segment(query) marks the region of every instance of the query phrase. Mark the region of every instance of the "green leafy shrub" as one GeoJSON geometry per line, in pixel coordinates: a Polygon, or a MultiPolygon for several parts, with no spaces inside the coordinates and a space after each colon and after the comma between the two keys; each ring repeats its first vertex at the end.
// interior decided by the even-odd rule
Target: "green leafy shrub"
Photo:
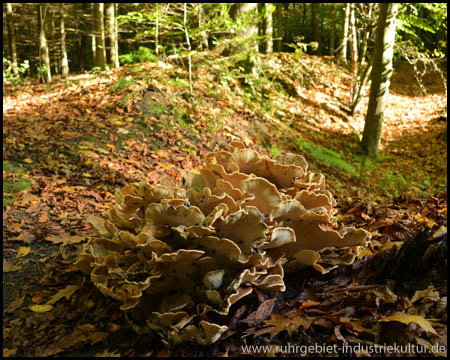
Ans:
{"type": "Polygon", "coordinates": [[[19,75],[15,75],[12,70],[12,66],[10,60],[4,57],[3,58],[3,62],[5,69],[5,73],[4,71],[6,81],[15,85],[17,85],[20,83],[21,79],[30,68],[29,60],[24,60],[18,67],[18,69],[19,75]]]}
{"type": "Polygon", "coordinates": [[[119,60],[121,64],[130,64],[142,62],[154,62],[158,61],[158,57],[154,54],[152,50],[146,47],[145,47],[140,46],[139,49],[128,54],[119,55],[119,60]]]}

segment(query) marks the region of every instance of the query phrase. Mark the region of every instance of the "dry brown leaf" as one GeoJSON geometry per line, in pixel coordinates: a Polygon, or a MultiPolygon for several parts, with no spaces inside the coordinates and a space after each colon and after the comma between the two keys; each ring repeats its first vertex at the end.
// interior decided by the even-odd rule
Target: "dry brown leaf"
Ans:
{"type": "Polygon", "coordinates": [[[290,336],[302,326],[306,329],[308,329],[312,323],[312,319],[308,319],[304,317],[300,314],[296,312],[291,312],[284,314],[273,314],[269,320],[265,320],[264,323],[267,325],[272,325],[268,332],[272,338],[282,331],[286,330],[290,336]]]}
{"type": "Polygon", "coordinates": [[[40,223],[44,223],[48,221],[48,214],[45,212],[44,212],[39,216],[38,221],[40,223]]]}
{"type": "Polygon", "coordinates": [[[3,263],[3,272],[12,272],[17,271],[22,269],[23,268],[19,265],[15,265],[10,263],[6,260],[4,258],[3,263]]]}
{"type": "Polygon", "coordinates": [[[439,296],[439,292],[432,286],[434,285],[430,285],[427,289],[423,290],[417,290],[413,296],[411,300],[411,304],[423,298],[428,299],[434,301],[438,301],[440,297],[439,296]]]}
{"type": "Polygon", "coordinates": [[[25,294],[22,296],[17,298],[10,303],[9,304],[4,310],[4,313],[11,313],[13,312],[22,306],[23,303],[26,296],[25,294]]]}
{"type": "Polygon", "coordinates": [[[407,325],[412,322],[414,322],[418,324],[421,328],[435,335],[437,335],[437,333],[432,326],[430,322],[421,316],[417,315],[412,315],[400,313],[401,314],[395,314],[390,316],[384,317],[378,320],[379,322],[383,322],[396,321],[401,322],[407,325]]]}
{"type": "Polygon", "coordinates": [[[16,200],[14,204],[20,207],[27,207],[35,204],[39,202],[39,197],[33,194],[29,193],[25,193],[21,198],[16,200]]]}
{"type": "Polygon", "coordinates": [[[85,240],[85,237],[84,237],[77,235],[72,235],[65,233],[66,234],[54,235],[50,235],[45,238],[45,240],[49,241],[55,244],[61,244],[61,246],[63,246],[75,244],[79,243],[85,240]]]}
{"type": "Polygon", "coordinates": [[[68,285],[63,289],[59,290],[48,302],[47,300],[47,304],[53,304],[60,300],[60,299],[64,297],[68,300],[79,287],[78,285],[68,285]]]}
{"type": "Polygon", "coordinates": [[[14,356],[16,354],[17,350],[17,348],[7,349],[9,348],[3,348],[3,356],[6,357],[14,356]]]}

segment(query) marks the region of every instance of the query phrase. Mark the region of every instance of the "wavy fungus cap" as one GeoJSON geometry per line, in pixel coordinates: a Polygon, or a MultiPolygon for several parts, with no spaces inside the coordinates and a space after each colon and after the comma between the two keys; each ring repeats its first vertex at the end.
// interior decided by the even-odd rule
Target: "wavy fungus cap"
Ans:
{"type": "Polygon", "coordinates": [[[87,219],[98,233],[83,248],[76,263],[79,269],[90,276],[91,280],[102,293],[119,301],[133,327],[139,334],[156,331],[168,347],[192,340],[205,346],[215,343],[228,328],[210,321],[212,313],[227,315],[231,306],[257,288],[264,291],[285,291],[284,272],[296,272],[309,265],[323,274],[338,266],[352,263],[361,246],[366,246],[371,234],[362,229],[338,228],[334,207],[336,203],[331,193],[325,189],[325,179],[323,174],[309,172],[307,163],[302,156],[290,153],[282,154],[275,159],[262,155],[238,142],[232,142],[230,151],[213,152],[207,156],[205,165],[180,188],[169,188],[144,182],[130,184],[115,193],[116,204],[106,213],[108,220],[93,216],[87,219]]]}

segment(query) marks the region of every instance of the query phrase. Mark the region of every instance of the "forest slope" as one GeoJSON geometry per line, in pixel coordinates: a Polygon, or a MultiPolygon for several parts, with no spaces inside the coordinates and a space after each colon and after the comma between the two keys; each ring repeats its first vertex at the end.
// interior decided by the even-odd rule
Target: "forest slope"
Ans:
{"type": "MultiPolygon", "coordinates": [[[[53,313],[30,312],[30,306],[42,304],[69,283],[82,282],[82,276],[71,267],[77,250],[92,232],[86,222],[87,216],[100,213],[112,206],[114,190],[130,182],[145,179],[151,182],[175,183],[181,180],[181,171],[199,167],[208,151],[225,147],[230,139],[240,139],[273,156],[284,150],[303,154],[313,168],[326,176],[327,187],[336,196],[342,222],[367,228],[373,235],[373,252],[390,248],[424,229],[435,231],[446,223],[447,151],[443,132],[446,128],[446,96],[439,73],[430,74],[423,80],[428,94],[422,94],[408,66],[394,74],[383,126],[380,159],[372,162],[364,156],[359,146],[359,138],[363,128],[367,96],[352,119],[348,115],[351,75],[347,69],[332,62],[330,58],[305,55],[297,60],[287,53],[263,55],[257,79],[242,71],[230,59],[218,58],[209,53],[200,53],[193,57],[193,94],[189,93],[187,59],[173,57],[157,63],[142,63],[94,74],[72,75],[66,80],[47,85],[28,82],[18,87],[6,87],[3,99],[3,185],[4,291],[3,306],[6,331],[4,335],[4,354],[9,355],[51,355],[68,353],[89,344],[99,351],[111,350],[117,326],[126,328],[116,312],[111,318],[112,306],[89,284],[86,291],[61,295],[53,313]],[[95,324],[78,323],[87,316],[95,324]]],[[[133,349],[137,339],[119,331],[122,349],[133,349]]],[[[441,295],[446,291],[446,281],[436,284],[441,295]]],[[[134,350],[125,350],[122,354],[132,354],[134,350]]]]}

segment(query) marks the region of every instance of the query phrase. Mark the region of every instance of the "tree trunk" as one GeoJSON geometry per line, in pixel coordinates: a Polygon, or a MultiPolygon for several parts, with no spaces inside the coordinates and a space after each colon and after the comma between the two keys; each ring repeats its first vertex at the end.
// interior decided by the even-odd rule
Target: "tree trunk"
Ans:
{"type": "Polygon", "coordinates": [[[41,77],[42,81],[49,84],[52,80],[51,76],[50,59],[48,46],[45,31],[45,27],[47,11],[47,4],[43,3],[38,6],[38,25],[39,29],[40,49],[40,67],[41,77]]]}
{"type": "Polygon", "coordinates": [[[104,7],[104,3],[94,3],[93,15],[93,19],[95,40],[95,46],[94,67],[98,67],[104,70],[106,63],[105,45],[104,26],[104,18],[103,13],[104,7]]]}
{"type": "MultiPolygon", "coordinates": [[[[241,42],[246,43],[253,37],[258,34],[258,27],[256,22],[245,21],[247,22],[242,26],[241,26],[237,32],[237,34],[241,42]]],[[[231,16],[234,21],[239,21],[243,14],[247,13],[254,10],[257,10],[258,3],[235,3],[231,9],[231,16]]],[[[235,51],[248,51],[253,49],[257,51],[258,47],[256,40],[251,40],[251,41],[243,46],[238,46],[235,51]]]]}
{"type": "Polygon", "coordinates": [[[117,17],[119,14],[119,5],[120,4],[116,3],[114,5],[114,14],[115,12],[114,21],[115,43],[114,45],[115,49],[115,56],[114,63],[115,61],[115,66],[117,69],[120,65],[119,60],[119,55],[118,36],[119,38],[118,25],[117,17]]]}
{"type": "Polygon", "coordinates": [[[272,53],[273,51],[273,7],[274,7],[272,3],[265,3],[267,17],[266,22],[266,34],[267,38],[266,43],[266,53],[272,53]]]}
{"type": "Polygon", "coordinates": [[[332,6],[331,17],[331,24],[330,43],[330,56],[334,57],[335,55],[335,32],[336,12],[336,5],[334,2],[332,6]]]}
{"type": "Polygon", "coordinates": [[[191,43],[189,38],[189,34],[187,26],[187,3],[184,3],[183,22],[186,39],[186,40],[188,47],[188,53],[189,79],[190,95],[194,94],[193,93],[192,84],[192,71],[191,50],[191,43]]]}
{"type": "Polygon", "coordinates": [[[11,62],[11,68],[14,75],[19,75],[16,45],[15,27],[13,19],[13,8],[11,3],[6,3],[6,9],[7,11],[6,18],[8,37],[9,44],[10,48],[11,62]]]}
{"type": "Polygon", "coordinates": [[[349,27],[350,11],[350,3],[346,3],[344,10],[344,13],[342,25],[342,37],[340,47],[339,59],[344,62],[348,61],[347,60],[347,53],[348,31],[349,27]]]}
{"type": "Polygon", "coordinates": [[[350,24],[351,46],[351,55],[352,67],[358,61],[357,57],[358,53],[357,44],[356,27],[355,10],[355,5],[354,3],[350,3],[350,24]]]}
{"type": "Polygon", "coordinates": [[[159,3],[156,3],[156,14],[155,33],[155,53],[159,58],[159,22],[160,18],[159,7],[159,3]]]}
{"type": "Polygon", "coordinates": [[[65,15],[64,4],[62,3],[59,4],[60,26],[60,30],[61,52],[61,75],[64,80],[69,74],[69,70],[67,54],[66,45],[66,36],[64,18],[65,15]]]}
{"type": "Polygon", "coordinates": [[[109,65],[110,63],[111,68],[116,68],[116,43],[115,39],[116,35],[115,30],[115,3],[105,3],[105,9],[106,41],[106,47],[107,61],[109,65]]]}
{"type": "Polygon", "coordinates": [[[373,65],[371,77],[371,85],[369,101],[362,141],[362,146],[369,156],[373,158],[378,157],[378,146],[380,137],[385,104],[389,89],[390,79],[392,72],[392,66],[393,50],[395,38],[395,20],[398,8],[398,3],[379,3],[380,11],[376,33],[376,40],[373,57],[373,65]]]}
{"type": "Polygon", "coordinates": [[[365,24],[361,38],[362,40],[361,51],[359,57],[361,64],[365,61],[367,50],[368,43],[370,38],[372,34],[372,17],[374,4],[372,3],[367,3],[369,4],[362,4],[362,6],[366,6],[367,5],[367,15],[365,19],[365,24]]]}
{"type": "Polygon", "coordinates": [[[276,16],[277,22],[276,33],[276,37],[277,39],[275,43],[275,49],[277,52],[281,52],[283,47],[283,34],[282,13],[282,4],[280,3],[276,3],[276,16]]]}
{"type": "Polygon", "coordinates": [[[314,42],[317,42],[317,47],[315,51],[313,51],[314,56],[315,55],[321,55],[321,43],[319,26],[318,15],[318,7],[317,3],[311,3],[312,23],[312,37],[314,42]]]}

